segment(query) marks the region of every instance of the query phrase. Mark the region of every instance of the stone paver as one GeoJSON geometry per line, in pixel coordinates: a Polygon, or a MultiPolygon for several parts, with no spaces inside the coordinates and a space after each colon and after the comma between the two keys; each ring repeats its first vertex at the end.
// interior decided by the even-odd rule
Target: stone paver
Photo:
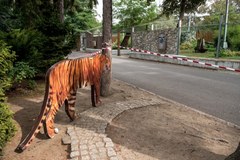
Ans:
{"type": "Polygon", "coordinates": [[[142,100],[132,100],[114,103],[105,104],[98,107],[94,107],[78,115],[81,117],[75,122],[75,126],[71,126],[67,128],[67,133],[70,138],[71,151],[70,156],[70,160],[120,160],[122,159],[120,155],[118,155],[114,148],[114,144],[110,138],[108,138],[105,132],[108,124],[118,115],[124,111],[131,109],[158,104],[162,104],[157,100],[146,100],[140,99],[142,100]]]}

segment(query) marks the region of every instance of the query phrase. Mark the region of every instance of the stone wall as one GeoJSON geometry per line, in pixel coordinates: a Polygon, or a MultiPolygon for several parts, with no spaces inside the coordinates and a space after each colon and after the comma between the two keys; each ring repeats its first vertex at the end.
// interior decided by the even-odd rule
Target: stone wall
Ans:
{"type": "Polygon", "coordinates": [[[90,32],[84,32],[83,34],[82,32],[80,37],[82,37],[80,41],[81,45],[79,45],[83,48],[90,48],[101,49],[102,47],[102,36],[94,35],[90,32]]]}
{"type": "Polygon", "coordinates": [[[93,38],[94,44],[94,48],[97,49],[101,49],[102,47],[102,36],[94,36],[93,38]]]}
{"type": "Polygon", "coordinates": [[[137,48],[159,53],[166,54],[176,54],[177,48],[177,30],[175,29],[168,29],[164,30],[147,31],[135,32],[134,32],[132,36],[132,44],[133,48],[137,48]],[[166,49],[159,49],[160,47],[159,43],[160,39],[163,35],[164,36],[166,44],[163,44],[160,46],[166,49]]]}
{"type": "Polygon", "coordinates": [[[94,47],[93,36],[90,32],[87,32],[85,33],[86,37],[86,48],[93,48],[94,47]]]}

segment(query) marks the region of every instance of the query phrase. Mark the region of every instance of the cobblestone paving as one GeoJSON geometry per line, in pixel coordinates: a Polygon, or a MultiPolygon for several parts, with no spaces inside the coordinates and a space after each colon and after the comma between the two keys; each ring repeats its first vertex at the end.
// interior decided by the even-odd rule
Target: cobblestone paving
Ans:
{"type": "Polygon", "coordinates": [[[124,111],[130,109],[142,107],[151,105],[160,104],[160,101],[156,100],[130,100],[128,101],[118,102],[102,105],[101,106],[89,109],[86,111],[79,114],[80,118],[76,120],[75,125],[67,128],[67,134],[69,135],[70,139],[69,143],[71,144],[70,160],[122,160],[121,156],[117,154],[114,148],[114,144],[110,138],[109,139],[105,133],[105,130],[108,124],[118,115],[124,111]]]}

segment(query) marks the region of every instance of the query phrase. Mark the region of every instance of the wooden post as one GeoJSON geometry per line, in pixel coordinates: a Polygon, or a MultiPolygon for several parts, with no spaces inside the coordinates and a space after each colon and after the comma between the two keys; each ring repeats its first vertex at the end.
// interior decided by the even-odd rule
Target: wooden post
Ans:
{"type": "Polygon", "coordinates": [[[117,40],[118,46],[118,50],[117,55],[120,56],[120,32],[118,30],[118,36],[117,40]]]}
{"type": "Polygon", "coordinates": [[[221,37],[222,29],[223,15],[220,15],[220,19],[219,28],[218,40],[217,47],[217,52],[215,56],[217,58],[219,58],[221,48],[220,47],[221,37]]]}
{"type": "Polygon", "coordinates": [[[81,34],[78,35],[77,33],[78,37],[77,35],[76,40],[77,51],[80,51],[81,47],[81,34]]]}
{"type": "MultiPolygon", "coordinates": [[[[103,54],[104,54],[108,57],[111,62],[112,60],[112,0],[104,0],[103,3],[103,29],[102,33],[103,37],[102,38],[103,44],[103,48],[107,48],[105,49],[103,49],[103,54]]],[[[106,96],[110,95],[110,88],[112,77],[112,70],[110,65],[110,69],[106,70],[103,71],[101,78],[101,94],[102,96],[106,96]]]]}

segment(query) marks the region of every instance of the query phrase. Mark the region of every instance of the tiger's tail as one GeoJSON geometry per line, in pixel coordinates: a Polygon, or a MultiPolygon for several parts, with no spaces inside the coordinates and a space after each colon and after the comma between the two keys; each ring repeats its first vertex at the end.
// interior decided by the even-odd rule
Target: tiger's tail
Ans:
{"type": "MultiPolygon", "coordinates": [[[[21,152],[27,148],[39,132],[42,126],[43,126],[43,122],[46,120],[46,116],[48,112],[47,105],[44,106],[46,107],[42,107],[41,111],[37,119],[37,120],[29,133],[24,140],[20,143],[16,149],[17,150],[21,152]]],[[[47,102],[43,103],[46,104],[46,103],[47,102]]]]}
{"type": "MultiPolygon", "coordinates": [[[[42,127],[48,113],[51,107],[51,103],[49,97],[49,87],[50,86],[46,85],[45,95],[42,107],[39,115],[34,125],[29,133],[26,137],[27,138],[23,139],[17,147],[15,151],[20,152],[24,151],[30,144],[39,132],[41,128],[42,127]]],[[[49,84],[48,75],[46,79],[47,83],[45,84],[49,84]]]]}

